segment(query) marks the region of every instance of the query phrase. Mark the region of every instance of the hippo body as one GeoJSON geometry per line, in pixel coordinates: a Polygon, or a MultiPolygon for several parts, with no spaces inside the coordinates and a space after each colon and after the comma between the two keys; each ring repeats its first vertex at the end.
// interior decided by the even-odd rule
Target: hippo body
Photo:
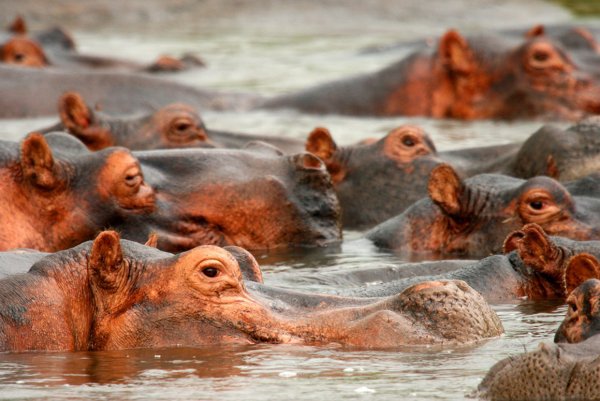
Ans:
{"type": "Polygon", "coordinates": [[[0,118],[22,118],[53,115],[56,111],[55,101],[66,91],[76,91],[92,104],[100,106],[105,112],[127,114],[145,111],[150,107],[158,108],[176,102],[186,103],[197,109],[242,109],[247,108],[256,101],[256,96],[231,93],[226,94],[198,89],[154,77],[123,73],[95,72],[66,72],[51,68],[41,69],[21,68],[12,66],[0,65],[0,92],[4,94],[0,100],[0,118]]]}
{"type": "MultiPolygon", "coordinates": [[[[580,254],[600,256],[600,241],[575,241],[559,237],[548,237],[539,226],[532,224],[509,235],[505,242],[507,254],[495,255],[479,260],[453,260],[431,261],[391,266],[358,269],[347,272],[321,273],[318,278],[319,284],[334,287],[333,293],[347,296],[370,297],[386,296],[400,292],[407,287],[423,281],[438,280],[462,280],[481,294],[489,302],[502,302],[526,297],[533,299],[566,298],[569,291],[565,291],[564,284],[570,280],[581,281],[577,274],[588,270],[578,262],[580,254]]],[[[289,279],[293,282],[299,280],[297,276],[289,279]]]]}
{"type": "Polygon", "coordinates": [[[482,35],[465,39],[455,31],[448,31],[440,40],[436,49],[423,49],[380,71],[320,85],[295,94],[285,95],[266,100],[262,106],[268,108],[291,108],[311,113],[383,116],[401,115],[464,119],[504,119],[537,118],[576,120],[586,115],[599,113],[600,107],[600,89],[596,63],[578,59],[575,63],[564,48],[541,31],[525,39],[516,40],[495,35],[482,35]]]}
{"type": "Polygon", "coordinates": [[[598,239],[600,222],[596,213],[598,209],[598,200],[588,197],[582,198],[574,197],[558,182],[548,177],[536,177],[525,180],[494,174],[482,174],[462,181],[449,165],[440,165],[432,171],[428,186],[430,197],[414,204],[403,213],[379,225],[366,233],[366,237],[382,248],[389,249],[412,260],[438,258],[480,258],[500,252],[504,238],[511,232],[528,223],[538,223],[550,235],[562,236],[579,240],[598,239]]]}
{"type": "Polygon", "coordinates": [[[260,282],[245,286],[237,259],[225,249],[212,246],[199,247],[179,255],[173,255],[121,239],[115,232],[103,232],[95,240],[65,251],[46,256],[33,265],[29,272],[0,280],[0,351],[75,351],[221,344],[280,343],[324,344],[332,342],[354,347],[377,348],[443,343],[452,344],[471,342],[501,334],[502,327],[496,315],[479,295],[462,282],[428,282],[412,288],[397,296],[367,300],[295,293],[296,302],[274,297],[260,282]]]}
{"type": "Polygon", "coordinates": [[[109,148],[94,154],[87,152],[80,142],[75,142],[67,137],[67,142],[56,138],[63,146],[52,148],[43,135],[37,133],[30,135],[20,143],[0,141],[0,171],[2,186],[0,193],[0,221],[2,226],[0,237],[0,250],[19,248],[29,248],[45,251],[55,251],[68,248],[91,238],[107,226],[117,224],[129,215],[143,215],[154,210],[155,195],[153,189],[146,184],[138,162],[125,148],[109,148]]]}

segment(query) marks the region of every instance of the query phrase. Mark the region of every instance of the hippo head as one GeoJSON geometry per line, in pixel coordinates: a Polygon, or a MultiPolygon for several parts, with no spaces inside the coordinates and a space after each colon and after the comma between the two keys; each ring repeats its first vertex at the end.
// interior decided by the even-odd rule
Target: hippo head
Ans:
{"type": "Polygon", "coordinates": [[[503,244],[504,253],[515,251],[519,258],[514,268],[520,271],[521,275],[526,278],[522,296],[526,296],[530,299],[567,298],[574,288],[590,278],[600,278],[600,270],[594,256],[586,252],[595,251],[598,247],[597,241],[584,242],[571,240],[559,237],[549,237],[539,225],[533,223],[526,225],[521,229],[508,235],[503,244]]]}
{"type": "Polygon", "coordinates": [[[30,135],[19,145],[8,142],[2,144],[2,149],[0,173],[5,184],[0,199],[2,206],[0,213],[4,227],[0,239],[2,250],[17,247],[27,247],[48,251],[64,249],[87,239],[104,227],[111,224],[122,216],[150,212],[154,207],[154,191],[146,184],[138,161],[125,148],[111,148],[97,154],[91,154],[77,142],[73,143],[69,137],[59,135],[47,140],[39,132],[30,135]],[[53,150],[48,142],[55,144],[65,139],[67,143],[53,150]]]}
{"type": "Polygon", "coordinates": [[[546,175],[565,181],[578,179],[596,172],[600,166],[600,158],[598,157],[600,146],[600,120],[597,116],[587,118],[568,128],[564,129],[551,125],[545,125],[528,138],[521,147],[514,161],[513,174],[519,177],[527,178],[539,175],[546,175]]]}
{"type": "Polygon", "coordinates": [[[131,149],[152,149],[194,147],[213,147],[207,136],[203,121],[194,108],[188,105],[179,103],[168,105],[148,115],[133,117],[114,117],[95,111],[85,103],[84,99],[77,92],[67,92],[61,96],[58,102],[58,107],[61,125],[52,127],[52,130],[65,129],[86,144],[89,149],[98,150],[110,146],[124,146],[131,149]]]}
{"type": "MultiPolygon", "coordinates": [[[[238,260],[227,250],[213,246],[202,246],[178,255],[167,254],[125,241],[121,242],[116,232],[103,232],[95,239],[87,258],[87,276],[90,305],[83,305],[82,319],[89,315],[89,323],[78,325],[90,331],[80,337],[90,339],[87,348],[93,350],[150,347],[210,345],[228,343],[293,343],[324,344],[334,342],[342,345],[371,348],[394,347],[411,344],[466,343],[501,334],[502,328],[499,319],[479,294],[460,281],[424,282],[409,288],[397,296],[372,300],[350,299],[306,293],[302,297],[331,300],[314,309],[290,305],[283,294],[276,300],[267,298],[258,287],[250,291],[244,283],[238,260]]],[[[81,297],[80,302],[85,302],[89,297],[81,297]]]]}
{"type": "Polygon", "coordinates": [[[574,199],[560,183],[548,177],[535,177],[526,181],[505,176],[492,174],[482,174],[463,181],[451,166],[443,164],[435,168],[431,173],[428,185],[429,198],[416,203],[395,219],[390,219],[366,235],[380,246],[393,249],[413,257],[420,254],[430,256],[484,257],[500,252],[504,238],[512,231],[517,230],[525,224],[534,223],[539,225],[550,235],[557,235],[580,240],[592,239],[597,230],[593,213],[578,209],[574,199]]]}
{"type": "Polygon", "coordinates": [[[317,128],[311,132],[306,143],[306,150],[316,155],[324,161],[331,176],[341,203],[344,228],[363,228],[372,226],[400,213],[411,204],[426,195],[426,178],[434,167],[441,163],[437,156],[435,147],[429,136],[420,127],[406,125],[394,129],[381,139],[362,144],[344,147],[338,147],[326,128],[317,128]]]}
{"type": "MultiPolygon", "coordinates": [[[[584,282],[573,290],[570,294],[567,299],[568,310],[565,318],[557,330],[554,341],[558,343],[563,342],[575,343],[583,341],[597,334],[600,334],[600,280],[593,278],[584,282]]],[[[586,265],[586,271],[590,276],[599,277],[600,265],[596,259],[590,255],[584,255],[579,263],[586,265]]]]}
{"type": "Polygon", "coordinates": [[[341,232],[339,204],[329,176],[322,161],[312,154],[283,155],[272,147],[262,146],[258,152],[254,143],[253,149],[234,150],[224,149],[186,149],[136,152],[149,183],[157,192],[157,208],[151,215],[141,218],[133,217],[122,229],[126,237],[142,241],[151,230],[159,234],[158,248],[172,252],[179,252],[200,245],[237,245],[249,249],[268,249],[295,246],[322,246],[339,241],[341,232]]]}
{"type": "MultiPolygon", "coordinates": [[[[510,41],[503,41],[498,38],[482,36],[468,40],[452,29],[441,37],[434,61],[432,75],[435,83],[430,106],[432,116],[442,118],[479,119],[484,118],[507,119],[541,117],[575,120],[583,116],[600,113],[600,84],[592,69],[582,62],[576,63],[556,41],[535,30],[516,46],[510,41]]],[[[409,82],[408,89],[414,83],[409,82]]]]}
{"type": "Polygon", "coordinates": [[[0,46],[0,62],[15,65],[29,67],[44,67],[49,65],[48,59],[39,43],[24,36],[19,35],[11,38],[0,46]]]}

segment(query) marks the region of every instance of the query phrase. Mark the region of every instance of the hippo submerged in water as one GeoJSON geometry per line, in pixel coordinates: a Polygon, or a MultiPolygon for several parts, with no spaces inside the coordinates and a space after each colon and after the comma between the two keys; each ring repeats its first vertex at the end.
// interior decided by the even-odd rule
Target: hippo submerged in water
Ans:
{"type": "Polygon", "coordinates": [[[497,36],[462,37],[458,32],[451,30],[441,37],[435,52],[428,49],[413,54],[381,71],[318,86],[298,93],[280,96],[266,101],[263,106],[269,108],[291,108],[313,113],[335,113],[339,114],[389,116],[393,115],[428,116],[436,118],[477,119],[493,119],[542,118],[575,120],[583,116],[600,113],[600,87],[596,66],[579,59],[575,61],[559,43],[544,35],[542,30],[517,41],[497,36]]]}
{"type": "MultiPolygon", "coordinates": [[[[598,379],[600,371],[600,310],[598,306],[600,301],[600,280],[591,279],[584,282],[571,293],[567,301],[569,306],[565,319],[557,331],[555,338],[556,345],[552,344],[542,343],[537,350],[505,359],[495,364],[486,375],[478,389],[480,398],[492,400],[593,400],[600,398],[600,383],[598,379]]],[[[587,263],[590,270],[600,270],[600,263],[591,256],[587,263]]]]}
{"type": "MultiPolygon", "coordinates": [[[[252,150],[210,149],[180,149],[134,152],[146,180],[155,192],[155,209],[146,215],[131,215],[121,221],[112,223],[111,227],[119,230],[124,238],[144,243],[152,232],[159,235],[158,248],[169,251],[182,251],[201,245],[236,245],[251,249],[266,249],[299,246],[324,246],[341,240],[341,229],[339,205],[328,174],[320,160],[311,154],[282,155],[271,147],[256,144],[252,150]]],[[[94,154],[72,135],[54,133],[44,136],[53,149],[69,148],[72,154],[87,155],[94,154]]]]}
{"type": "Polygon", "coordinates": [[[33,265],[28,273],[16,275],[0,280],[0,351],[62,350],[66,351],[119,349],[149,347],[190,346],[231,343],[290,343],[323,344],[333,342],[349,346],[377,348],[419,344],[452,344],[470,342],[498,335],[503,331],[499,320],[480,295],[461,282],[425,282],[393,297],[367,300],[295,293],[296,300],[302,295],[304,306],[292,304],[283,299],[272,299],[258,282],[246,288],[237,258],[225,249],[212,246],[199,247],[182,254],[174,255],[120,239],[116,233],[108,231],[100,234],[95,241],[42,258],[33,265]]]}
{"type": "Polygon", "coordinates": [[[20,143],[0,141],[0,171],[2,186],[0,193],[0,249],[4,250],[19,247],[25,247],[48,251],[55,251],[73,246],[91,238],[104,228],[118,223],[128,215],[150,213],[155,207],[155,194],[153,189],[146,184],[138,161],[125,148],[111,148],[94,154],[74,152],[68,141],[58,149],[51,149],[43,136],[39,133],[30,135],[20,143]]]}
{"type": "Polygon", "coordinates": [[[267,142],[287,153],[297,153],[302,151],[302,142],[293,139],[262,135],[244,134],[208,129],[205,125],[200,115],[192,106],[182,103],[174,103],[148,113],[129,115],[114,115],[95,110],[85,102],[81,95],[75,92],[67,92],[61,96],[58,102],[58,110],[60,122],[50,127],[39,130],[41,132],[66,131],[79,139],[91,150],[98,150],[110,146],[123,146],[133,150],[142,150],[195,147],[211,147],[242,148],[249,142],[258,140],[267,142]]]}
{"type": "Polygon", "coordinates": [[[204,62],[198,57],[192,54],[186,54],[180,59],[168,56],[161,56],[154,62],[147,65],[129,60],[79,53],[76,49],[75,42],[70,34],[63,29],[59,27],[39,32],[29,36],[25,22],[22,18],[18,17],[13,22],[9,30],[10,35],[0,35],[0,62],[25,67],[45,67],[50,66],[69,69],[101,69],[120,70],[134,72],[166,72],[179,71],[195,67],[205,66],[204,62]]]}
{"type": "Polygon", "coordinates": [[[413,259],[453,257],[478,258],[501,252],[503,240],[511,231],[516,230],[528,223],[537,223],[550,235],[562,236],[579,240],[598,239],[600,224],[597,213],[598,203],[595,199],[573,197],[560,183],[548,177],[536,177],[526,180],[491,174],[482,174],[463,181],[449,165],[440,165],[432,171],[428,185],[429,197],[414,204],[403,213],[377,226],[367,233],[366,237],[379,246],[413,259]]]}
{"type": "MultiPolygon", "coordinates": [[[[343,272],[322,272],[315,278],[319,283],[328,287],[327,291],[340,295],[367,297],[386,296],[400,292],[412,285],[425,281],[438,280],[462,280],[478,292],[489,302],[503,302],[526,297],[533,300],[550,299],[566,299],[573,287],[590,278],[600,278],[600,269],[591,269],[588,260],[596,255],[600,258],[600,241],[575,241],[559,237],[548,237],[537,224],[530,224],[510,234],[505,241],[504,248],[505,254],[495,255],[479,260],[457,260],[413,263],[393,266],[362,268],[343,272]]],[[[303,280],[301,272],[293,272],[292,282],[311,280],[311,276],[303,280]]]]}

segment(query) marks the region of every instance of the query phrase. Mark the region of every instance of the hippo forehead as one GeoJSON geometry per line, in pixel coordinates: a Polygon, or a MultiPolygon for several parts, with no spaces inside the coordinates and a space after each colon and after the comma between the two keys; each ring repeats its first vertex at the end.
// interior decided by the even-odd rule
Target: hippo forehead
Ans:
{"type": "Polygon", "coordinates": [[[53,132],[45,135],[45,139],[55,155],[59,157],[62,155],[69,157],[87,155],[93,153],[78,139],[72,135],[60,132],[53,132]]]}
{"type": "Polygon", "coordinates": [[[465,184],[470,188],[485,192],[497,193],[511,191],[517,188],[525,182],[524,180],[499,174],[481,174],[465,179],[465,184]]]}

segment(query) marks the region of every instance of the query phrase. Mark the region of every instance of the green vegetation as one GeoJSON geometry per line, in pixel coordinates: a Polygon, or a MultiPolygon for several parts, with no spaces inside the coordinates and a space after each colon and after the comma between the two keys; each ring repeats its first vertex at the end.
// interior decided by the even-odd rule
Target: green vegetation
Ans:
{"type": "Polygon", "coordinates": [[[567,8],[572,11],[575,15],[580,16],[600,16],[600,0],[549,0],[555,3],[559,4],[567,8]]]}

